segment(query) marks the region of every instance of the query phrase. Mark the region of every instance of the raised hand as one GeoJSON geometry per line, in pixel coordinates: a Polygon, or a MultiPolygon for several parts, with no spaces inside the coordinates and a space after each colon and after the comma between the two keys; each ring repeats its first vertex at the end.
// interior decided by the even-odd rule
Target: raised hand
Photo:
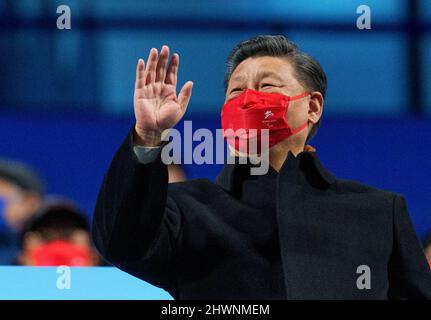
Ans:
{"type": "Polygon", "coordinates": [[[136,70],[136,76],[134,98],[134,111],[136,120],[135,129],[135,143],[145,146],[155,146],[161,144],[161,133],[166,129],[174,127],[184,115],[191,96],[193,83],[190,81],[186,82],[177,96],[176,90],[179,60],[178,54],[173,54],[168,66],[169,56],[169,46],[163,46],[159,56],[157,49],[152,48],[149,54],[146,66],[143,59],[139,59],[136,70]]]}

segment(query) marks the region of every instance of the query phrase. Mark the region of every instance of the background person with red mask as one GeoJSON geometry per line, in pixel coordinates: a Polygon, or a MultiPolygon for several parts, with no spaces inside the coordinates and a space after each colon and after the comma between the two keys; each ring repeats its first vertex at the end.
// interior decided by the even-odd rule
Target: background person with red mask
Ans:
{"type": "Polygon", "coordinates": [[[21,235],[21,250],[17,257],[17,263],[21,265],[32,266],[58,266],[62,265],[73,266],[93,266],[98,265],[100,260],[98,255],[94,250],[91,243],[88,223],[84,214],[74,205],[68,201],[56,199],[49,199],[43,206],[26,224],[21,235]]]}
{"type": "Polygon", "coordinates": [[[43,184],[40,178],[33,169],[22,163],[10,160],[1,160],[0,163],[0,265],[5,265],[12,264],[19,249],[19,234],[27,220],[39,209],[43,198],[43,184]]]}
{"type": "Polygon", "coordinates": [[[168,47],[164,45],[160,53],[153,47],[146,62],[141,59],[137,63],[134,103],[136,122],[115,156],[102,184],[93,220],[93,233],[95,244],[104,257],[119,268],[166,290],[177,299],[431,299],[431,274],[421,246],[411,223],[403,196],[352,181],[337,178],[322,165],[314,149],[307,144],[320,126],[327,84],[326,75],[317,61],[300,51],[296,45],[283,36],[260,36],[240,43],[229,56],[227,65],[225,103],[222,109],[222,129],[230,129],[240,120],[247,132],[239,138],[249,140],[251,129],[263,129],[265,116],[274,116],[277,130],[270,129],[269,172],[260,176],[250,176],[251,164],[226,164],[216,181],[198,180],[169,184],[167,169],[160,156],[162,130],[174,127],[184,115],[191,96],[193,82],[186,82],[177,95],[176,89],[179,60],[178,54],[170,56],[168,47]],[[357,283],[365,266],[369,272],[370,284],[363,287],[357,283]]]}

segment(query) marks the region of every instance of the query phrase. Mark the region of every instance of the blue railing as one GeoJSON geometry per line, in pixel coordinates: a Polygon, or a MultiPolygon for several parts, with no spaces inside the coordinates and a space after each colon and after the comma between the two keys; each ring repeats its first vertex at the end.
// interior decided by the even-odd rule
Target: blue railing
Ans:
{"type": "Polygon", "coordinates": [[[94,300],[171,300],[172,298],[167,292],[150,284],[112,267],[28,267],[6,266],[0,268],[0,300],[94,300]]]}

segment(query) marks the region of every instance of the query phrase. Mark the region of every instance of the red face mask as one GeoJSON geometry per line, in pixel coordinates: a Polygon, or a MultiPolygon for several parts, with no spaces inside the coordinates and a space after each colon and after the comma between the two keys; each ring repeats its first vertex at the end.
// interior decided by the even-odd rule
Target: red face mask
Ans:
{"type": "Polygon", "coordinates": [[[58,266],[62,265],[71,266],[91,266],[91,253],[89,249],[61,240],[56,240],[33,248],[30,252],[31,261],[34,266],[58,266]]]}
{"type": "Polygon", "coordinates": [[[269,148],[289,137],[307,128],[308,126],[308,121],[299,127],[294,129],[291,128],[286,119],[286,115],[289,107],[289,102],[303,98],[311,94],[308,92],[292,97],[277,93],[269,93],[261,92],[249,89],[246,89],[243,93],[227,102],[223,107],[221,113],[222,129],[224,129],[224,136],[227,140],[229,144],[237,150],[242,152],[245,150],[240,150],[241,145],[248,146],[251,140],[256,140],[257,146],[257,152],[260,153],[262,129],[268,129],[269,133],[269,148]],[[245,133],[238,136],[233,135],[231,129],[234,133],[240,129],[244,129],[245,133]],[[240,140],[246,140],[245,143],[240,143],[240,140]],[[249,129],[257,129],[251,131],[249,129]]]}

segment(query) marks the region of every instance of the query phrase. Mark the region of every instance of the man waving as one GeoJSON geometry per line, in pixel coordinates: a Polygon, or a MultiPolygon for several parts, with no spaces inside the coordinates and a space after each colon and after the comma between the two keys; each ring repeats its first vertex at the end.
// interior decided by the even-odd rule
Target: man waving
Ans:
{"type": "Polygon", "coordinates": [[[204,179],[168,184],[167,166],[161,160],[162,132],[176,125],[184,114],[191,95],[193,82],[187,82],[177,95],[176,91],[179,57],[176,53],[169,59],[169,48],[165,45],[160,52],[152,48],[146,63],[140,59],[137,65],[134,106],[136,122],[116,154],[102,184],[94,216],[93,233],[95,244],[103,256],[120,269],[166,290],[176,299],[414,299],[431,298],[431,277],[428,265],[411,223],[404,198],[400,195],[351,181],[336,178],[321,164],[314,148],[306,144],[320,126],[326,88],[326,76],[319,63],[299,50],[297,46],[283,36],[260,36],[240,43],[229,55],[226,74],[226,95],[220,118],[224,129],[244,129],[244,133],[236,140],[227,138],[233,152],[241,151],[237,140],[250,141],[258,137],[251,133],[266,130],[269,134],[268,150],[259,150],[269,154],[269,170],[265,175],[250,175],[251,163],[226,164],[215,183],[204,179]]]}

